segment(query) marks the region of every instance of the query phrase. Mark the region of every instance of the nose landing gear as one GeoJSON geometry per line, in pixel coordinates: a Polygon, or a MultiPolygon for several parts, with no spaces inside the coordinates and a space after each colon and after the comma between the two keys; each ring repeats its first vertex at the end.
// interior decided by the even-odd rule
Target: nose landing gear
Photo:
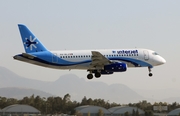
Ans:
{"type": "Polygon", "coordinates": [[[148,66],[149,76],[150,77],[154,76],[153,75],[151,72],[151,68],[149,67],[148,66]]]}

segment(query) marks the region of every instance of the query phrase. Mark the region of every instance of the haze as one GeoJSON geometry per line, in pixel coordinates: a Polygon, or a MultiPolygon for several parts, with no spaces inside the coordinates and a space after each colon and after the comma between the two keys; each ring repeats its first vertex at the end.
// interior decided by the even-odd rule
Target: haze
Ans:
{"type": "MultiPolygon", "coordinates": [[[[41,0],[37,1],[33,0],[15,0],[17,1],[8,0],[4,1],[0,0],[0,40],[1,38],[0,47],[0,65],[9,69],[19,75],[28,78],[46,81],[54,81],[62,75],[71,73],[76,75],[80,78],[86,78],[88,71],[72,70],[71,71],[65,70],[58,70],[45,68],[17,61],[13,60],[13,55],[24,52],[21,39],[17,25],[20,23],[26,25],[49,50],[94,49],[123,48],[145,48],[154,50],[166,59],[167,63],[164,65],[156,67],[152,69],[153,77],[151,78],[148,77],[148,68],[133,68],[124,73],[116,73],[113,75],[103,76],[99,79],[87,80],[88,81],[100,81],[108,84],[121,83],[133,89],[141,90],[155,90],[171,88],[174,89],[179,89],[180,85],[179,72],[179,61],[180,57],[179,53],[180,47],[180,5],[180,1],[176,0],[172,1],[166,0],[153,0],[149,1],[139,0],[134,1],[134,0],[123,1],[117,0],[110,1],[106,0],[93,0],[89,1],[79,0],[74,1],[60,0],[55,0],[51,1],[45,0],[41,0]]],[[[148,95],[155,98],[157,95],[152,91],[148,95]]],[[[170,95],[165,96],[174,97],[179,97],[180,93],[176,96],[170,95]]],[[[165,95],[158,95],[159,97],[163,99],[165,95]]],[[[145,98],[146,94],[144,94],[145,98]]]]}

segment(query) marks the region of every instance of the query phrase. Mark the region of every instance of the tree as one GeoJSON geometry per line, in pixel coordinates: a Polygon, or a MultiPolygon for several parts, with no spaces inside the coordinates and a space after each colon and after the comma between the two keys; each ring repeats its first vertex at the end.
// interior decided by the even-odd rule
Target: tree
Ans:
{"type": "Polygon", "coordinates": [[[125,114],[125,116],[129,116],[129,112],[125,112],[124,116],[125,114]]]}
{"type": "Polygon", "coordinates": [[[88,116],[91,116],[90,113],[91,112],[88,112],[88,116]]]}
{"type": "Polygon", "coordinates": [[[11,105],[19,103],[18,102],[18,100],[13,98],[8,98],[6,102],[7,107],[8,106],[11,105]]]}
{"type": "Polygon", "coordinates": [[[53,105],[54,103],[53,107],[55,112],[57,113],[61,113],[62,111],[61,112],[63,105],[63,101],[61,97],[54,97],[53,105]]]}
{"type": "Polygon", "coordinates": [[[42,110],[43,100],[39,97],[41,96],[36,96],[34,100],[34,107],[40,110],[41,111],[42,110]]]}
{"type": "Polygon", "coordinates": [[[70,114],[72,115],[76,115],[76,110],[73,109],[70,114]]]}
{"type": "Polygon", "coordinates": [[[153,112],[151,111],[145,111],[145,116],[153,116],[153,112]]]}
{"type": "Polygon", "coordinates": [[[104,114],[102,110],[103,109],[99,109],[98,116],[104,116],[104,114]]]}
{"type": "Polygon", "coordinates": [[[140,116],[138,109],[136,111],[136,116],[140,116]]]}
{"type": "Polygon", "coordinates": [[[71,96],[68,94],[66,94],[63,99],[64,103],[66,103],[70,101],[71,96]]]}
{"type": "Polygon", "coordinates": [[[29,104],[32,106],[34,106],[34,93],[31,97],[30,95],[29,101],[30,99],[29,104]]]}
{"type": "Polygon", "coordinates": [[[132,116],[136,116],[136,113],[134,109],[133,108],[132,115],[132,116]]]}
{"type": "Polygon", "coordinates": [[[48,97],[46,103],[46,113],[49,114],[49,113],[53,114],[54,112],[54,108],[53,110],[54,106],[54,97],[48,97]]]}
{"type": "Polygon", "coordinates": [[[153,112],[151,111],[149,111],[149,116],[153,116],[153,112]]]}
{"type": "Polygon", "coordinates": [[[87,101],[88,106],[89,105],[93,105],[93,101],[90,97],[87,101]]]}
{"type": "Polygon", "coordinates": [[[87,105],[88,104],[86,96],[85,95],[81,102],[81,105],[87,105]]]}
{"type": "Polygon", "coordinates": [[[82,113],[81,113],[78,111],[76,111],[75,115],[78,116],[83,116],[82,113]]]}

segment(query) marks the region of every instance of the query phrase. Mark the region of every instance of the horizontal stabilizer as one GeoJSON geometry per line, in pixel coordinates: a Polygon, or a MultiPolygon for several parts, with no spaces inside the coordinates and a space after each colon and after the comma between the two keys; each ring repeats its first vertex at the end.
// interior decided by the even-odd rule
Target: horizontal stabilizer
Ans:
{"type": "Polygon", "coordinates": [[[30,54],[26,53],[22,53],[23,56],[30,59],[35,59],[33,58],[37,57],[30,54]]]}

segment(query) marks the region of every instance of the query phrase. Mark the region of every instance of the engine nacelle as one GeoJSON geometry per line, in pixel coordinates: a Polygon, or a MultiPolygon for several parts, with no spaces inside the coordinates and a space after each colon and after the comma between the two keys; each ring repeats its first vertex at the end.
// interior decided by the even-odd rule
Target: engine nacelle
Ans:
{"type": "Polygon", "coordinates": [[[127,65],[124,63],[114,63],[112,64],[106,65],[104,66],[104,70],[110,72],[123,72],[127,70],[127,65]]]}

